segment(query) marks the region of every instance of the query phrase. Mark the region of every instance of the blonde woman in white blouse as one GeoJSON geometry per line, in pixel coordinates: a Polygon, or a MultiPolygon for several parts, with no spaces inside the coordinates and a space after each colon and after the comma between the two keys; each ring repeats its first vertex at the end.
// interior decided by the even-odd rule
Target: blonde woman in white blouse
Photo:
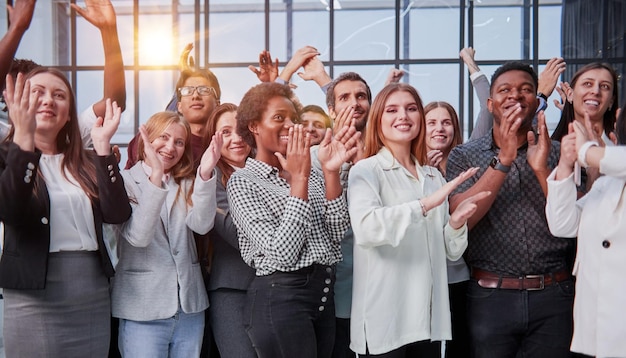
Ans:
{"type": "Polygon", "coordinates": [[[484,191],[468,199],[449,216],[447,196],[459,184],[476,173],[476,169],[468,170],[448,184],[436,168],[421,165],[426,162],[425,127],[422,101],[414,88],[406,84],[394,83],[385,87],[374,100],[365,133],[366,158],[358,162],[350,172],[348,190],[349,211],[355,239],[354,256],[354,280],[351,319],[351,349],[363,357],[409,356],[440,357],[440,343],[431,341],[449,340],[451,336],[446,267],[446,257],[454,261],[461,256],[467,246],[467,230],[466,221],[476,209],[474,202],[490,194],[484,191]]]}

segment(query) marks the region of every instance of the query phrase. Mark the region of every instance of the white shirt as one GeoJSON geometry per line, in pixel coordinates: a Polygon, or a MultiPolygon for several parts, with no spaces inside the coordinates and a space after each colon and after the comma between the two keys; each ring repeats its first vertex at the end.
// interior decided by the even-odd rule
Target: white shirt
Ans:
{"type": "Polygon", "coordinates": [[[39,169],[45,181],[50,200],[50,252],[67,251],[77,251],[82,250],[93,251],[97,250],[97,244],[92,205],[87,195],[68,171],[63,177],[61,166],[64,154],[48,155],[43,154],[40,159],[39,169]]]}
{"type": "Polygon", "coordinates": [[[410,343],[428,339],[435,340],[451,339],[450,316],[447,281],[446,258],[457,260],[467,247],[467,225],[455,231],[448,225],[449,209],[447,201],[427,213],[425,218],[418,200],[433,193],[446,183],[438,170],[428,166],[422,167],[416,161],[417,179],[398,163],[387,149],[383,147],[377,155],[357,162],[350,171],[348,189],[348,205],[354,236],[354,276],[351,321],[351,350],[364,355],[367,346],[371,354],[385,353],[410,343]]]}
{"type": "Polygon", "coordinates": [[[626,311],[623,306],[626,295],[626,281],[623,276],[626,269],[626,165],[623,159],[626,154],[626,147],[605,147],[605,155],[600,164],[600,171],[605,175],[598,178],[585,196],[578,200],[573,175],[561,180],[555,180],[556,169],[548,178],[548,192],[546,210],[547,221],[553,235],[563,237],[578,237],[577,255],[573,273],[576,277],[576,293],[574,307],[574,333],[571,346],[572,351],[599,357],[626,357],[626,311]]]}
{"type": "Polygon", "coordinates": [[[78,119],[79,127],[84,148],[88,148],[92,146],[93,142],[91,136],[91,130],[93,127],[97,118],[92,105],[79,114],[78,119]]]}

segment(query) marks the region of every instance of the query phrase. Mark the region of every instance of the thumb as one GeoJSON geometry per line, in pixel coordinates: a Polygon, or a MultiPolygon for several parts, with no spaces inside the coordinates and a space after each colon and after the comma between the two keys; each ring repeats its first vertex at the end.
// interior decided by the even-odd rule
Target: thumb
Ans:
{"type": "Polygon", "coordinates": [[[99,116],[94,123],[93,127],[102,127],[104,122],[104,121],[103,117],[99,116]]]}
{"type": "Polygon", "coordinates": [[[254,73],[258,75],[259,73],[259,72],[256,67],[252,66],[253,65],[249,65],[248,68],[254,73]]]}
{"type": "Polygon", "coordinates": [[[528,145],[530,146],[534,146],[536,143],[535,136],[533,131],[528,131],[527,133],[527,137],[528,145]]]}
{"type": "Polygon", "coordinates": [[[616,145],[618,144],[618,140],[616,135],[615,132],[611,132],[610,134],[609,132],[609,137],[611,141],[612,142],[614,142],[612,143],[616,145]]]}
{"type": "Polygon", "coordinates": [[[280,164],[283,169],[286,167],[287,161],[285,157],[279,152],[275,152],[274,154],[278,159],[280,164]]]}
{"type": "Polygon", "coordinates": [[[320,146],[324,146],[329,144],[331,142],[332,138],[332,130],[329,128],[327,128],[323,139],[321,143],[320,142],[320,146]]]}

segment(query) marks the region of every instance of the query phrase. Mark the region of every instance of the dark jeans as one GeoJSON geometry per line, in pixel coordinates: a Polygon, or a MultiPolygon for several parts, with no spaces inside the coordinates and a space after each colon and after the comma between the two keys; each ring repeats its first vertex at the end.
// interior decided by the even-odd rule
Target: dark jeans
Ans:
{"type": "Polygon", "coordinates": [[[334,346],[332,354],[332,358],[355,358],[355,353],[349,349],[350,341],[350,318],[336,318],[336,330],[334,346]]]}
{"type": "Polygon", "coordinates": [[[467,318],[467,288],[470,281],[464,281],[448,285],[449,289],[449,294],[452,328],[452,340],[446,342],[445,358],[467,358],[469,354],[470,348],[469,334],[467,318]]]}
{"type": "Polygon", "coordinates": [[[569,349],[572,335],[573,321],[572,315],[574,294],[574,284],[572,280],[566,280],[537,291],[523,290],[493,289],[480,287],[475,279],[471,279],[468,289],[468,319],[473,357],[480,358],[534,357],[541,358],[548,357],[553,358],[570,357],[569,349]]]}
{"type": "Polygon", "coordinates": [[[259,358],[286,358],[299,357],[303,358],[330,357],[333,349],[335,333],[334,289],[335,273],[335,266],[325,266],[316,264],[294,272],[277,272],[267,276],[256,277],[249,287],[244,315],[246,329],[259,358]]]}
{"type": "Polygon", "coordinates": [[[404,346],[386,353],[380,354],[367,354],[363,355],[359,354],[359,358],[430,358],[441,358],[441,343],[437,341],[436,342],[426,341],[421,341],[408,344],[404,346]]]}

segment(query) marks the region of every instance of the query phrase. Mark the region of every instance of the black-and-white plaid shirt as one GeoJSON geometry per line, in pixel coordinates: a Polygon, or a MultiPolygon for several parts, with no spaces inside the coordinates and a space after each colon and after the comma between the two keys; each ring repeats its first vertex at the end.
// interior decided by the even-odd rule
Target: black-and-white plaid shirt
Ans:
{"type": "Polygon", "coordinates": [[[341,260],[340,242],[349,224],[349,218],[345,199],[341,196],[331,201],[326,200],[323,177],[313,169],[309,179],[308,202],[290,195],[290,187],[286,180],[280,177],[278,169],[260,161],[248,158],[244,168],[233,173],[227,185],[228,196],[232,217],[238,229],[240,250],[243,260],[255,269],[258,276],[268,275],[276,271],[290,272],[315,264],[331,265],[341,260]]]}

